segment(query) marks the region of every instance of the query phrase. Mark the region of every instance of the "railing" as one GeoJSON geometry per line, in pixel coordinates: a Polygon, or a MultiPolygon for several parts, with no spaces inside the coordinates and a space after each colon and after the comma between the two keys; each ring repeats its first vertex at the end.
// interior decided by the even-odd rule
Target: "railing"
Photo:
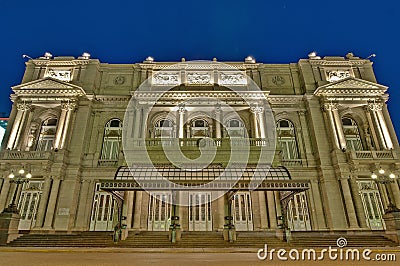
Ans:
{"type": "Polygon", "coordinates": [[[283,166],[290,167],[299,167],[303,166],[303,160],[301,159],[282,159],[281,161],[283,166]]]}
{"type": "Polygon", "coordinates": [[[5,150],[0,153],[0,158],[4,160],[48,160],[52,158],[52,151],[17,151],[5,150]]]}
{"type": "Polygon", "coordinates": [[[113,167],[117,166],[118,162],[118,160],[114,160],[100,159],[98,162],[98,166],[109,167],[113,167]]]}
{"type": "Polygon", "coordinates": [[[133,146],[159,147],[164,146],[169,146],[192,147],[212,147],[210,146],[219,147],[225,147],[229,146],[242,147],[248,147],[267,146],[271,144],[268,139],[258,138],[248,138],[250,139],[242,138],[185,138],[181,139],[177,138],[149,138],[145,139],[133,139],[133,146]]]}
{"type": "Polygon", "coordinates": [[[393,151],[392,150],[376,151],[352,151],[354,150],[350,151],[351,157],[354,159],[372,159],[370,160],[377,159],[383,160],[388,159],[396,159],[396,157],[393,151]]]}

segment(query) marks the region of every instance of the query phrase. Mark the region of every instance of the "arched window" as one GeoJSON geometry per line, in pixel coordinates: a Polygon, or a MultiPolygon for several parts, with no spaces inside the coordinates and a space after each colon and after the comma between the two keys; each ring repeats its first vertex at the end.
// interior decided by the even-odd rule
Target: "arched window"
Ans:
{"type": "Polygon", "coordinates": [[[226,125],[227,137],[245,137],[245,128],[243,122],[238,119],[231,119],[227,121],[226,125]]]}
{"type": "Polygon", "coordinates": [[[348,149],[353,150],[363,150],[363,146],[359,132],[357,124],[353,119],[347,117],[343,117],[345,118],[342,118],[343,129],[346,141],[347,147],[348,149]]]}
{"type": "Polygon", "coordinates": [[[174,136],[174,126],[173,121],[172,121],[168,119],[161,119],[157,121],[154,128],[155,134],[154,133],[155,138],[173,138],[174,136]]]}
{"type": "Polygon", "coordinates": [[[297,143],[294,126],[292,122],[288,120],[282,119],[277,122],[277,128],[276,126],[278,142],[279,143],[282,150],[282,159],[298,159],[299,157],[298,149],[297,147],[297,143]]]}
{"type": "Polygon", "coordinates": [[[200,118],[195,118],[197,119],[193,119],[190,124],[191,128],[191,137],[196,138],[205,137],[209,137],[210,135],[208,122],[204,119],[200,118]]]}
{"type": "Polygon", "coordinates": [[[112,119],[106,124],[104,132],[103,143],[101,154],[101,160],[118,160],[121,142],[122,134],[122,122],[118,119],[112,119]]]}
{"type": "Polygon", "coordinates": [[[42,123],[38,140],[36,148],[37,151],[44,151],[51,150],[53,146],[53,143],[55,138],[57,123],[57,119],[55,118],[49,118],[42,123]]]}

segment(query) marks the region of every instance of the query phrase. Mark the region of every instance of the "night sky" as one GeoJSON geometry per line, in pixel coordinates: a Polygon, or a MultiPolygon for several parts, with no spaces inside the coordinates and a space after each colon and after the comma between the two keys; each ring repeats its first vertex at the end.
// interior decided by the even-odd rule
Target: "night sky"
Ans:
{"type": "Polygon", "coordinates": [[[283,63],[296,62],[301,58],[307,58],[307,54],[314,50],[321,56],[332,55],[343,56],[350,51],[364,59],[374,52],[377,56],[373,60],[378,83],[389,86],[389,109],[399,136],[400,131],[400,81],[398,72],[399,48],[400,4],[395,1],[345,1],[341,0],[329,1],[268,1],[264,0],[242,1],[223,1],[213,0],[191,1],[129,1],[115,0],[104,3],[100,1],[40,1],[0,0],[0,45],[2,53],[2,61],[0,65],[0,112],[9,113],[11,106],[9,98],[12,86],[20,83],[24,69],[23,53],[35,58],[49,51],[55,56],[67,55],[77,57],[86,51],[103,62],[114,63],[128,63],[141,62],[148,56],[153,56],[156,61],[179,61],[183,56],[188,60],[211,60],[214,56],[220,61],[242,61],[248,55],[254,56],[258,62],[271,63],[283,63]]]}

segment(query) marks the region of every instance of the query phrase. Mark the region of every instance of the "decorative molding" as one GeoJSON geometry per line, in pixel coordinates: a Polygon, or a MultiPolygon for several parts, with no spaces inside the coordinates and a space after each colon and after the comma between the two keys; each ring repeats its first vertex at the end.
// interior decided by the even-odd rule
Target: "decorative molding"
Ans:
{"type": "Polygon", "coordinates": [[[114,78],[114,84],[117,85],[123,85],[125,83],[126,79],[124,76],[118,76],[114,78]]]}
{"type": "Polygon", "coordinates": [[[188,85],[212,85],[213,83],[213,81],[211,73],[195,72],[191,73],[187,73],[186,77],[186,81],[188,85]]]}
{"type": "Polygon", "coordinates": [[[371,61],[362,59],[358,60],[327,60],[321,59],[323,60],[309,60],[309,63],[312,65],[332,66],[356,66],[363,65],[370,62],[371,61]]]}
{"type": "Polygon", "coordinates": [[[272,83],[277,86],[281,86],[285,84],[286,81],[284,77],[279,75],[275,75],[277,76],[273,76],[271,80],[272,83]]]}
{"type": "Polygon", "coordinates": [[[56,79],[61,81],[70,82],[72,79],[72,69],[61,69],[51,68],[47,68],[45,74],[44,73],[44,78],[48,77],[56,79]]]}
{"type": "Polygon", "coordinates": [[[167,73],[163,71],[160,73],[155,73],[152,77],[152,84],[155,85],[171,85],[173,86],[180,85],[181,81],[180,80],[180,74],[178,73],[167,73]]]}
{"type": "Polygon", "coordinates": [[[32,62],[36,65],[41,66],[68,66],[87,65],[89,62],[89,60],[47,60],[39,59],[35,59],[30,62],[32,62]]]}
{"type": "Polygon", "coordinates": [[[43,95],[49,96],[62,95],[66,97],[77,96],[81,96],[85,95],[85,91],[80,87],[76,85],[64,82],[53,78],[47,77],[47,78],[36,80],[23,84],[11,87],[17,96],[28,95],[33,98],[38,97],[43,97],[43,95]]]}
{"type": "Polygon", "coordinates": [[[326,77],[329,82],[334,82],[345,79],[346,78],[353,77],[353,75],[350,70],[340,69],[336,69],[338,70],[326,70],[326,77]]]}
{"type": "Polygon", "coordinates": [[[221,85],[247,85],[247,79],[245,74],[241,73],[236,73],[220,72],[219,75],[218,84],[221,85]]]}
{"type": "Polygon", "coordinates": [[[320,96],[332,96],[339,95],[342,97],[357,95],[359,97],[383,96],[385,93],[388,87],[375,83],[369,81],[363,80],[356,78],[350,77],[335,82],[318,87],[314,93],[315,95],[320,96]]]}

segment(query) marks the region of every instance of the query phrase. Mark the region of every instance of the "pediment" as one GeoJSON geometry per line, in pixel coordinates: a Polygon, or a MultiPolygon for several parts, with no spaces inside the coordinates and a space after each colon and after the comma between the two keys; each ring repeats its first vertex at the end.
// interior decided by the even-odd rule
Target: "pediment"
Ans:
{"type": "Polygon", "coordinates": [[[42,79],[36,80],[26,83],[20,85],[14,86],[12,88],[16,95],[28,95],[32,96],[37,95],[55,95],[62,96],[60,95],[69,96],[80,96],[85,95],[84,90],[79,86],[58,80],[53,78],[48,77],[42,79]]]}
{"type": "Polygon", "coordinates": [[[319,96],[342,95],[340,96],[351,95],[355,95],[375,96],[384,94],[389,87],[372,82],[352,77],[349,77],[344,79],[334,82],[318,87],[314,93],[315,95],[319,96]]]}

